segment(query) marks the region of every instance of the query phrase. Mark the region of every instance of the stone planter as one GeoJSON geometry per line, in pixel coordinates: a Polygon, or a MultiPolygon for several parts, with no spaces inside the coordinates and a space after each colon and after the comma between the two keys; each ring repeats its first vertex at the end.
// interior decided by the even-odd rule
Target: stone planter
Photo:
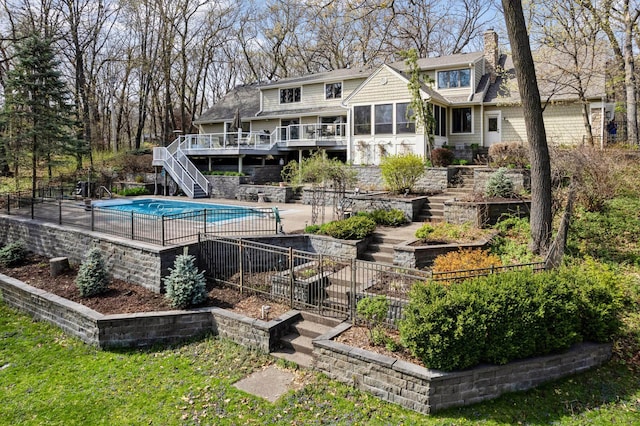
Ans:
{"type": "Polygon", "coordinates": [[[507,200],[495,201],[471,202],[452,200],[444,201],[444,220],[450,223],[457,224],[470,223],[474,226],[481,228],[495,225],[503,215],[508,215],[520,217],[528,217],[530,212],[531,204],[531,200],[507,200]]]}
{"type": "MultiPolygon", "coordinates": [[[[531,175],[530,170],[522,169],[507,169],[506,176],[510,179],[513,184],[513,189],[515,193],[519,193],[522,191],[530,191],[531,187],[531,175]]],[[[474,168],[474,192],[480,194],[485,192],[486,185],[491,175],[495,173],[498,169],[486,167],[488,168],[474,168]]]]}
{"type": "Polygon", "coordinates": [[[445,372],[426,368],[415,364],[334,341],[336,337],[352,326],[344,323],[313,340],[316,369],[325,373],[329,377],[370,393],[379,398],[425,414],[452,407],[469,405],[495,398],[505,393],[530,389],[548,381],[585,371],[606,362],[611,357],[611,344],[581,343],[562,353],[516,361],[501,366],[483,365],[461,371],[445,372]]]}
{"type": "Polygon", "coordinates": [[[328,276],[332,274],[331,271],[315,274],[306,278],[302,278],[296,277],[296,274],[300,275],[304,271],[318,268],[316,262],[310,262],[298,266],[294,268],[294,279],[291,281],[290,270],[283,271],[273,276],[271,284],[271,294],[275,296],[288,298],[293,296],[293,300],[307,304],[316,304],[318,300],[325,298],[324,291],[325,287],[329,285],[329,281],[328,276]],[[290,287],[293,280],[293,295],[290,287]]]}
{"type": "Polygon", "coordinates": [[[496,231],[490,235],[480,240],[468,243],[435,244],[425,245],[419,245],[419,240],[411,240],[395,246],[394,249],[394,264],[400,266],[410,268],[423,268],[430,267],[436,257],[463,249],[483,249],[487,248],[490,242],[497,233],[496,231]]]}

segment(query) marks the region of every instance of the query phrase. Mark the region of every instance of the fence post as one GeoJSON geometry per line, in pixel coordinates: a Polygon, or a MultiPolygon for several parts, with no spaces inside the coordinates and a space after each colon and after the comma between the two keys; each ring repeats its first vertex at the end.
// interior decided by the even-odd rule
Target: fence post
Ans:
{"type": "Polygon", "coordinates": [[[34,206],[35,198],[32,194],[31,201],[31,219],[34,219],[35,214],[34,210],[34,206]]]}
{"type": "MultiPolygon", "coordinates": [[[[320,284],[317,288],[318,312],[320,315],[322,312],[323,301],[324,291],[324,285],[320,284]]],[[[320,253],[318,261],[319,261],[319,265],[318,270],[319,271],[320,283],[324,283],[324,268],[323,255],[324,254],[320,253]]]]}
{"type": "Polygon", "coordinates": [[[204,232],[205,234],[207,231],[207,209],[204,209],[204,213],[203,218],[204,218],[204,222],[203,226],[204,232]]]}
{"type": "Polygon", "coordinates": [[[58,224],[62,225],[62,199],[59,199],[58,202],[58,209],[59,217],[58,224]]]}
{"type": "Polygon", "coordinates": [[[10,208],[11,198],[10,194],[7,194],[7,215],[10,215],[10,208]]]}
{"type": "Polygon", "coordinates": [[[131,211],[131,216],[130,214],[131,220],[131,239],[134,240],[134,213],[135,212],[131,211]]]}
{"type": "Polygon", "coordinates": [[[94,231],[95,229],[95,212],[93,208],[92,207],[90,211],[91,217],[91,221],[90,225],[91,227],[91,231],[94,231]]]}
{"type": "Polygon", "coordinates": [[[289,275],[290,289],[289,287],[290,295],[289,293],[290,303],[290,307],[293,308],[294,304],[294,287],[295,283],[294,272],[294,265],[293,248],[289,246],[289,264],[290,268],[289,275]]]}
{"type": "Polygon", "coordinates": [[[239,242],[239,263],[240,289],[240,293],[243,294],[244,276],[244,252],[243,241],[242,238],[239,242]]]}
{"type": "Polygon", "coordinates": [[[356,311],[356,280],[357,276],[356,271],[356,259],[352,257],[351,262],[351,276],[349,304],[349,315],[351,323],[355,325],[356,311]]]}
{"type": "Polygon", "coordinates": [[[165,246],[165,214],[161,215],[161,238],[162,246],[165,246]]]}

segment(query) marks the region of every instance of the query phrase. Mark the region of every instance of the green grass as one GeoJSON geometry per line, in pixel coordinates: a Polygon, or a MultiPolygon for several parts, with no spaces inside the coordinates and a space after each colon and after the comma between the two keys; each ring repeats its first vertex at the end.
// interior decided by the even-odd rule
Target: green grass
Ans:
{"type": "Polygon", "coordinates": [[[598,369],[526,392],[510,394],[493,401],[425,416],[382,401],[373,396],[330,380],[321,374],[304,373],[306,384],[301,390],[284,395],[274,404],[236,389],[231,384],[252,372],[275,361],[267,355],[248,350],[222,339],[211,337],[177,346],[139,350],[100,351],[64,334],[48,324],[36,322],[0,303],[0,425],[147,424],[229,424],[294,424],[451,425],[483,424],[488,425],[513,424],[637,424],[640,414],[640,375],[619,362],[612,362],[598,369]]]}

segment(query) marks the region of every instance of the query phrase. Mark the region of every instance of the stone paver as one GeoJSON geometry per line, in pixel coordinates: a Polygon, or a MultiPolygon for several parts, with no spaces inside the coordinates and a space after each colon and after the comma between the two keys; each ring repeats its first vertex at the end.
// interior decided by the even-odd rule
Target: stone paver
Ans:
{"type": "Polygon", "coordinates": [[[246,392],[266,399],[271,402],[275,402],[278,398],[290,390],[295,389],[299,387],[295,380],[297,375],[290,371],[282,369],[274,365],[271,365],[260,371],[253,373],[245,378],[235,383],[234,386],[239,389],[246,392]]]}

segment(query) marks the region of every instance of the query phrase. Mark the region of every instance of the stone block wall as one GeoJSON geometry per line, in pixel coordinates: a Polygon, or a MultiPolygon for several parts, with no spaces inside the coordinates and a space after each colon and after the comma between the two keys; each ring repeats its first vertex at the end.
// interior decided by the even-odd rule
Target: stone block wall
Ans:
{"type": "Polygon", "coordinates": [[[395,198],[382,198],[374,196],[363,195],[349,197],[353,201],[350,208],[354,212],[370,212],[381,209],[386,210],[396,209],[405,213],[405,217],[410,221],[417,220],[422,208],[427,201],[427,197],[395,198]]]}
{"type": "Polygon", "coordinates": [[[481,228],[495,225],[503,215],[510,215],[518,217],[528,217],[531,205],[531,201],[518,201],[520,200],[508,201],[480,202],[477,203],[449,200],[444,202],[444,220],[449,223],[457,224],[470,223],[477,227],[481,228]]]}
{"type": "Polygon", "coordinates": [[[334,379],[368,392],[382,399],[422,413],[428,414],[447,408],[472,404],[497,397],[506,392],[520,391],[532,388],[542,383],[587,370],[605,362],[611,357],[611,345],[586,343],[573,346],[568,352],[514,362],[501,366],[481,366],[463,371],[447,372],[433,370],[383,355],[335,342],[331,339],[350,327],[348,324],[342,324],[314,341],[314,355],[316,359],[316,368],[334,379]]]}
{"type": "MultiPolygon", "coordinates": [[[[107,235],[14,216],[9,217],[0,215],[0,228],[4,230],[0,235],[0,244],[23,239],[28,250],[41,255],[51,257],[68,257],[72,263],[80,264],[90,249],[96,247],[100,248],[111,277],[124,280],[145,287],[157,293],[161,292],[162,284],[161,280],[172,266],[176,256],[183,253],[183,247],[162,247],[107,235]]],[[[195,254],[196,243],[189,247],[190,253],[195,254]]]]}
{"type": "Polygon", "coordinates": [[[84,306],[47,292],[33,287],[13,278],[0,274],[0,291],[4,303],[29,315],[35,319],[48,322],[60,328],[66,333],[76,337],[88,344],[98,346],[100,334],[98,326],[98,321],[105,316],[84,306]]]}
{"type": "MultiPolygon", "coordinates": [[[[444,191],[447,187],[447,178],[448,176],[446,168],[425,168],[425,172],[415,185],[414,192],[423,193],[431,193],[444,191]]],[[[379,166],[353,166],[357,174],[357,186],[362,190],[371,191],[378,190],[386,190],[381,174],[379,166]]]]}
{"type": "Polygon", "coordinates": [[[263,200],[270,203],[286,203],[293,197],[293,188],[289,187],[282,187],[270,185],[239,185],[236,189],[235,198],[244,201],[259,201],[259,194],[262,194],[263,200]]]}
{"type": "Polygon", "coordinates": [[[210,198],[217,198],[236,199],[236,191],[239,186],[248,182],[249,178],[245,176],[232,176],[210,175],[205,175],[210,185],[210,198]]]}
{"type": "MultiPolygon", "coordinates": [[[[515,193],[519,193],[523,191],[529,192],[531,189],[531,175],[529,170],[515,169],[507,169],[506,176],[513,182],[513,189],[515,193]]],[[[484,193],[487,182],[491,175],[498,170],[494,168],[474,168],[474,193],[484,193]]]]}
{"type": "Polygon", "coordinates": [[[370,241],[370,237],[360,240],[339,240],[331,237],[320,235],[308,235],[311,252],[341,257],[356,257],[360,254],[364,253],[370,241]]]}
{"type": "Polygon", "coordinates": [[[215,307],[159,312],[106,315],[101,314],[84,306],[31,286],[10,277],[0,274],[0,300],[38,320],[46,321],[62,329],[65,333],[79,338],[86,343],[103,348],[116,347],[133,347],[146,346],[158,343],[171,343],[211,333],[228,338],[244,346],[268,352],[277,348],[280,338],[288,333],[289,326],[300,319],[300,312],[292,311],[268,322],[243,316],[239,314],[215,307]]]}

